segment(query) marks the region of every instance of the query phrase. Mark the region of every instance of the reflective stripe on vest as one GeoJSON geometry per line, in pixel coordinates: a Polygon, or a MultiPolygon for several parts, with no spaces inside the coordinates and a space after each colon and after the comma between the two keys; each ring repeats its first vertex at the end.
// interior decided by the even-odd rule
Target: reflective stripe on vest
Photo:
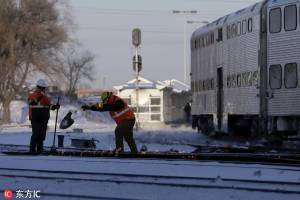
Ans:
{"type": "Polygon", "coordinates": [[[114,112],[115,114],[111,117],[115,119],[119,117],[129,111],[130,109],[128,106],[127,108],[123,110],[120,112],[114,112]]]}
{"type": "Polygon", "coordinates": [[[128,106],[126,102],[117,96],[113,95],[111,96],[110,96],[108,100],[108,104],[113,105],[117,100],[121,100],[124,104],[124,108],[121,109],[116,111],[111,111],[109,112],[111,117],[112,117],[117,124],[124,120],[134,119],[135,117],[133,111],[128,106]]]}
{"type": "Polygon", "coordinates": [[[33,108],[49,108],[51,106],[38,105],[31,105],[28,107],[33,108]]]}

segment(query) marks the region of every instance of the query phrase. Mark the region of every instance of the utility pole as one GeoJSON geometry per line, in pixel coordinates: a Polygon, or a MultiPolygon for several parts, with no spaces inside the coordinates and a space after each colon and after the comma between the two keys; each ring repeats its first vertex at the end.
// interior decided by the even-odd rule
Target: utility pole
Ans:
{"type": "Polygon", "coordinates": [[[187,83],[187,66],[186,49],[186,45],[187,47],[186,42],[186,14],[197,14],[197,11],[195,10],[173,10],[173,14],[183,14],[183,66],[184,70],[183,75],[183,82],[186,83],[187,83]]]}

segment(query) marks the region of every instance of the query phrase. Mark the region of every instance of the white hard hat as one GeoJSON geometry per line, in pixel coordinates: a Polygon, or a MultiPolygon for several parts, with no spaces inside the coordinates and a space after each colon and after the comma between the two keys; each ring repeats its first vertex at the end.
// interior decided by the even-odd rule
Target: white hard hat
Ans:
{"type": "Polygon", "coordinates": [[[45,81],[46,80],[40,79],[39,79],[36,84],[36,86],[42,87],[45,88],[47,87],[47,85],[45,81]]]}

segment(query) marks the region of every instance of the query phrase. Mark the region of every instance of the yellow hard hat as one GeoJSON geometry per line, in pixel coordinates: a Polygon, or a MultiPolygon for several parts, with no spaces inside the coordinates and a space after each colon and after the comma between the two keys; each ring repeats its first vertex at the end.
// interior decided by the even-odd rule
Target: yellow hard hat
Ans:
{"type": "Polygon", "coordinates": [[[112,95],[112,92],[106,91],[105,91],[101,93],[101,97],[102,103],[107,103],[108,98],[112,95]]]}

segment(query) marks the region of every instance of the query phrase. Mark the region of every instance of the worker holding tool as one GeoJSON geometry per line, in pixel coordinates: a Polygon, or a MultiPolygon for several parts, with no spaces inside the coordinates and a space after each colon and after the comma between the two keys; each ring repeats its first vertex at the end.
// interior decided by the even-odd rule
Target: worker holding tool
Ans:
{"type": "Polygon", "coordinates": [[[82,106],[83,111],[84,110],[101,111],[99,112],[109,111],[110,115],[114,120],[117,124],[117,126],[115,130],[115,141],[116,147],[115,152],[120,153],[124,151],[123,138],[124,138],[127,143],[130,147],[131,153],[138,153],[137,149],[136,144],[133,137],[133,128],[135,123],[135,119],[134,112],[129,108],[127,104],[124,100],[108,91],[104,91],[106,92],[101,93],[101,98],[102,102],[91,106],[85,105],[82,106]]]}
{"type": "Polygon", "coordinates": [[[48,121],[50,117],[50,110],[55,110],[60,108],[60,104],[56,103],[55,105],[51,104],[50,99],[45,95],[45,91],[47,87],[46,83],[43,79],[39,79],[41,80],[38,80],[36,85],[37,87],[35,91],[28,97],[29,109],[29,118],[31,122],[32,130],[32,134],[30,142],[30,153],[36,154],[42,153],[43,149],[43,142],[45,139],[48,121]]]}

